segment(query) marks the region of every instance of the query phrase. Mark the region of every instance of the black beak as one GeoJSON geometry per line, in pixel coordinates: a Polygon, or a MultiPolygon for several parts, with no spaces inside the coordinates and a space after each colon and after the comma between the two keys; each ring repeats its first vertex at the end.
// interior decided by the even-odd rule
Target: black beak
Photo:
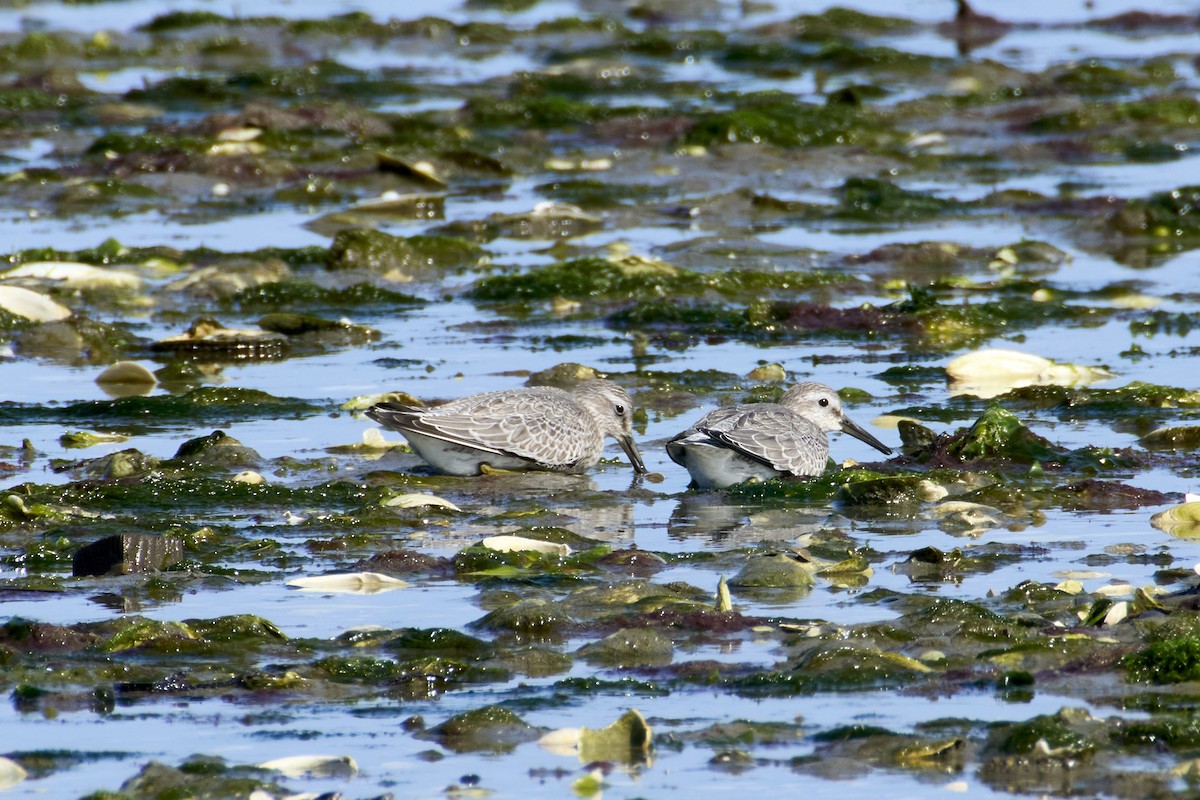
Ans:
{"type": "Polygon", "coordinates": [[[638,448],[631,435],[617,437],[617,441],[628,457],[636,474],[641,475],[647,472],[643,459],[638,448]]]}
{"type": "Polygon", "coordinates": [[[848,418],[843,416],[841,423],[841,430],[846,433],[873,447],[888,456],[893,454],[892,449],[886,446],[870,433],[848,418]]]}

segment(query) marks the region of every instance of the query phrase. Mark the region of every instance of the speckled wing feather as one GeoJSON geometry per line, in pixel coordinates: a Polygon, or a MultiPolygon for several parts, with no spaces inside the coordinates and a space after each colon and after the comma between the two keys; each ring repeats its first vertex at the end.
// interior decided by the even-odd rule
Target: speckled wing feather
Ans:
{"type": "Polygon", "coordinates": [[[673,439],[682,439],[702,429],[723,429],[753,408],[744,405],[728,406],[715,409],[709,412],[699,419],[687,430],[678,435],[673,439]]]}
{"type": "Polygon", "coordinates": [[[401,432],[408,430],[455,444],[494,453],[510,455],[553,468],[570,469],[602,448],[602,440],[587,413],[569,394],[560,390],[542,388],[519,392],[501,391],[475,395],[426,409],[403,407],[376,406],[382,413],[369,414],[371,418],[401,432]]]}
{"type": "Polygon", "coordinates": [[[781,406],[765,404],[759,407],[739,407],[742,413],[722,418],[709,425],[699,425],[695,427],[714,441],[745,456],[782,472],[800,476],[819,475],[825,468],[829,449],[827,436],[817,426],[808,420],[781,406]]]}

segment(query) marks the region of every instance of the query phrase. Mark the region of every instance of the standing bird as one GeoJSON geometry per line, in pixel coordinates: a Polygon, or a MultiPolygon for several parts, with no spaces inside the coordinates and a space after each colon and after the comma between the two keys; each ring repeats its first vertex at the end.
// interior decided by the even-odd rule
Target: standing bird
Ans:
{"type": "Polygon", "coordinates": [[[764,480],[784,475],[807,477],[820,475],[825,469],[829,452],[828,431],[844,431],[888,455],[893,451],[846,416],[837,393],[829,387],[815,382],[805,382],[794,385],[786,391],[777,404],[750,404],[714,409],[665,445],[670,458],[687,469],[698,489],[723,488],[751,479],[764,480]]]}
{"type": "Polygon", "coordinates": [[[582,472],[596,464],[602,455],[606,435],[615,438],[629,458],[637,475],[647,472],[632,434],[633,403],[625,390],[609,380],[595,379],[579,383],[569,391],[548,387],[533,387],[480,393],[424,409],[395,403],[378,403],[365,413],[386,428],[400,432],[420,457],[440,472],[461,476],[472,476],[491,470],[541,470],[572,473],[582,472]]]}

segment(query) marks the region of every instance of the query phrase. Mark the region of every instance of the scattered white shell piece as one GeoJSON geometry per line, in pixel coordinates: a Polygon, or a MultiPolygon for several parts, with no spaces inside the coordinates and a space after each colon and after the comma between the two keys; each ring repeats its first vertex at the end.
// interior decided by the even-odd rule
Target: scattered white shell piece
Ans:
{"type": "Polygon", "coordinates": [[[564,728],[553,730],[542,736],[538,741],[538,745],[543,749],[555,755],[564,756],[572,756],[576,754],[583,729],[579,728],[564,728]]]}
{"type": "Polygon", "coordinates": [[[440,507],[455,511],[461,511],[461,509],[453,503],[440,497],[430,494],[410,493],[387,499],[381,504],[387,507],[407,508],[430,507],[440,507]]]}
{"type": "Polygon", "coordinates": [[[551,302],[551,310],[557,314],[569,314],[579,310],[582,306],[582,302],[559,296],[556,296],[551,302]]]}
{"type": "Polygon", "coordinates": [[[915,418],[906,416],[889,414],[885,414],[874,417],[871,421],[871,425],[886,429],[894,430],[898,428],[901,421],[906,421],[921,424],[921,422],[915,418]]]}
{"type": "Polygon", "coordinates": [[[542,541],[519,536],[505,535],[486,537],[482,542],[484,547],[500,552],[515,552],[530,551],[562,556],[568,556],[571,552],[570,547],[565,544],[542,541]]]}
{"type": "Polygon", "coordinates": [[[731,596],[725,577],[721,575],[718,582],[715,601],[715,610],[719,613],[728,613],[732,612],[733,608],[731,596]]]}
{"type": "Polygon", "coordinates": [[[531,217],[551,219],[568,219],[593,222],[599,222],[600,218],[586,213],[579,207],[575,205],[550,201],[543,201],[536,204],[529,213],[531,217]]]}
{"type": "Polygon", "coordinates": [[[1126,597],[1132,597],[1135,591],[1135,587],[1129,584],[1109,584],[1096,588],[1093,593],[1109,598],[1126,597]]]}
{"type": "Polygon", "coordinates": [[[207,150],[208,154],[219,156],[254,155],[258,155],[266,152],[267,148],[263,145],[259,143],[250,141],[245,142],[239,141],[229,141],[227,142],[218,142],[211,145],[207,150]]]}
{"type": "Polygon", "coordinates": [[[574,160],[562,158],[552,158],[544,161],[544,167],[549,170],[558,171],[606,171],[612,169],[613,163],[611,159],[603,158],[574,160]]]}
{"type": "Polygon", "coordinates": [[[289,510],[286,510],[283,515],[285,524],[292,525],[299,525],[308,521],[308,517],[300,514],[297,514],[289,510]]]}
{"type": "Polygon", "coordinates": [[[35,291],[15,286],[0,286],[0,308],[10,313],[39,323],[59,321],[71,316],[72,311],[48,297],[35,291]]]}
{"type": "Polygon", "coordinates": [[[79,262],[53,261],[42,261],[25,263],[0,275],[0,280],[24,280],[64,286],[71,289],[87,290],[92,289],[110,289],[136,291],[141,287],[141,281],[136,275],[113,268],[103,268],[79,262]]]}
{"type": "Polygon", "coordinates": [[[23,781],[27,776],[27,772],[20,764],[6,757],[0,757],[0,791],[9,788],[23,781]]]}
{"type": "Polygon", "coordinates": [[[1086,385],[1114,377],[1114,373],[1101,367],[1057,363],[1042,357],[1017,351],[994,348],[983,348],[955,358],[945,367],[949,377],[951,395],[970,394],[986,399],[1016,388],[1033,385],[1054,385],[1073,386],[1086,385]]]}
{"type": "Polygon", "coordinates": [[[1052,573],[1057,577],[1067,580],[1076,580],[1081,581],[1094,579],[1107,578],[1111,575],[1105,572],[1085,570],[1060,570],[1052,573]]]}
{"type": "Polygon", "coordinates": [[[949,782],[942,787],[948,791],[963,793],[968,792],[970,789],[968,782],[963,780],[949,782]]]}
{"type": "Polygon", "coordinates": [[[914,135],[908,142],[908,146],[915,149],[927,148],[946,144],[946,137],[941,132],[930,132],[928,133],[914,135]]]}
{"type": "Polygon", "coordinates": [[[243,127],[239,128],[230,128],[220,131],[217,135],[218,141],[239,142],[244,142],[251,141],[259,137],[263,133],[262,129],[251,127],[243,127]]]}
{"type": "Polygon", "coordinates": [[[298,578],[287,581],[287,586],[304,590],[356,594],[373,594],[408,587],[408,582],[379,573],[360,572],[358,573],[342,573],[298,578]]]}
{"type": "Polygon", "coordinates": [[[303,755],[278,758],[258,764],[260,768],[277,771],[289,777],[298,778],[307,776],[322,777],[343,777],[358,774],[358,765],[351,756],[303,755]]]}
{"type": "Polygon", "coordinates": [[[1115,603],[1106,614],[1103,623],[1105,625],[1114,625],[1122,621],[1129,616],[1129,604],[1126,600],[1115,603]]]}
{"type": "Polygon", "coordinates": [[[100,384],[122,384],[157,385],[158,381],[156,377],[148,368],[134,361],[118,361],[105,369],[96,377],[95,381],[100,384]]]}
{"type": "Polygon", "coordinates": [[[254,485],[260,485],[266,482],[265,478],[259,473],[252,470],[249,470],[238,473],[232,480],[236,482],[254,485]]]}
{"type": "Polygon", "coordinates": [[[1083,584],[1077,580],[1067,580],[1058,584],[1054,587],[1055,589],[1069,594],[1076,595],[1081,594],[1084,589],[1083,584]]]}
{"type": "Polygon", "coordinates": [[[918,484],[921,498],[927,502],[937,502],[948,496],[949,492],[945,487],[932,481],[926,480],[921,480],[918,484]]]}
{"type": "Polygon", "coordinates": [[[399,441],[389,441],[383,434],[382,429],[376,428],[369,428],[363,431],[362,437],[364,446],[371,449],[386,450],[404,444],[399,441]]]}
{"type": "Polygon", "coordinates": [[[1114,308],[1138,310],[1152,308],[1162,305],[1163,299],[1143,294],[1127,294],[1116,297],[1111,300],[1111,304],[1114,308]]]}
{"type": "Polygon", "coordinates": [[[936,519],[940,519],[952,524],[961,525],[974,530],[1000,526],[1004,524],[1005,516],[1002,511],[994,507],[966,501],[950,500],[945,500],[928,509],[927,515],[936,519]]]}

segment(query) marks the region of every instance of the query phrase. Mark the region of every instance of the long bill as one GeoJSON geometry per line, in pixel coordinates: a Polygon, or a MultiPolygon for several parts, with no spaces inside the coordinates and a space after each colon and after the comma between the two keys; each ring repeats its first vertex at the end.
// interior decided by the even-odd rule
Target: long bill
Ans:
{"type": "Polygon", "coordinates": [[[892,449],[885,445],[869,432],[848,418],[843,416],[841,423],[841,430],[846,433],[875,448],[886,455],[893,455],[892,449]]]}
{"type": "Polygon", "coordinates": [[[636,474],[641,475],[647,472],[643,459],[635,442],[631,436],[621,436],[617,437],[617,441],[628,457],[636,474]]]}

